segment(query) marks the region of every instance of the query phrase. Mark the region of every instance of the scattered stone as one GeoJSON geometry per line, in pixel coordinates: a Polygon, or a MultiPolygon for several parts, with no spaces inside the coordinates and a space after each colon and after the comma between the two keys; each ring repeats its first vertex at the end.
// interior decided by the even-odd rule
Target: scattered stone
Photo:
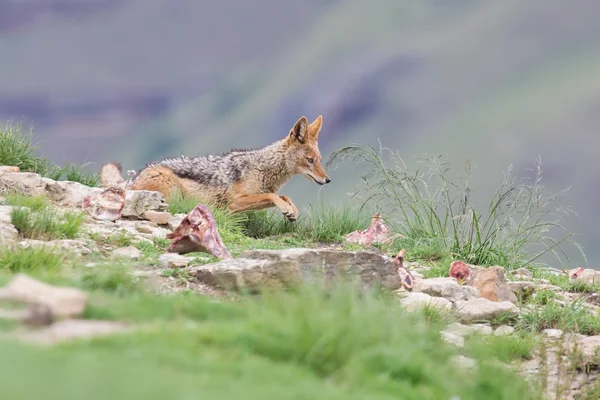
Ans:
{"type": "Polygon", "coordinates": [[[47,284],[29,277],[23,274],[17,274],[6,286],[0,289],[0,300],[8,301],[21,302],[29,304],[39,304],[48,307],[54,316],[59,317],[76,317],[82,314],[86,306],[88,298],[87,294],[79,289],[55,286],[47,284]]]}
{"type": "Polygon", "coordinates": [[[500,326],[494,330],[494,335],[496,336],[500,336],[509,335],[513,333],[514,333],[515,329],[513,327],[505,325],[501,325],[503,326],[500,326]]]}
{"type": "Polygon", "coordinates": [[[134,246],[129,246],[125,247],[119,248],[112,252],[112,256],[114,257],[118,257],[125,258],[133,260],[138,260],[142,258],[143,256],[142,252],[137,248],[134,246]]]}
{"type": "Polygon", "coordinates": [[[11,224],[0,222],[0,246],[4,246],[11,245],[19,240],[19,234],[16,228],[11,224]]]}
{"type": "Polygon", "coordinates": [[[9,205],[0,205],[0,223],[11,224],[12,222],[11,214],[13,210],[16,207],[9,205]]]}
{"type": "Polygon", "coordinates": [[[162,212],[167,210],[168,206],[163,196],[160,192],[141,190],[127,190],[126,192],[125,205],[121,214],[123,218],[136,218],[138,219],[143,218],[145,212],[150,211],[157,211],[162,212]]]}
{"type": "Polygon", "coordinates": [[[0,174],[0,193],[6,193],[10,191],[14,191],[29,196],[37,196],[45,193],[45,185],[40,175],[38,174],[26,172],[6,172],[0,174]]]}
{"type": "Polygon", "coordinates": [[[16,320],[22,322],[26,325],[35,326],[43,326],[52,324],[54,320],[51,309],[47,306],[39,304],[33,304],[25,309],[7,309],[9,310],[0,309],[0,319],[16,320]]]}
{"type": "Polygon", "coordinates": [[[156,224],[161,225],[167,225],[171,217],[171,214],[167,212],[162,212],[151,210],[149,210],[144,212],[143,217],[148,220],[156,224]]]}
{"type": "Polygon", "coordinates": [[[198,204],[184,219],[174,232],[167,234],[165,238],[173,240],[166,251],[182,254],[193,252],[204,252],[212,255],[220,259],[231,259],[233,258],[224,244],[219,234],[215,219],[208,207],[198,204]]]}
{"type": "Polygon", "coordinates": [[[592,364],[596,366],[600,366],[600,335],[592,336],[584,336],[582,335],[576,338],[575,344],[576,348],[582,353],[584,359],[583,361],[588,365],[592,364]]]}
{"type": "Polygon", "coordinates": [[[42,189],[47,197],[54,202],[66,207],[77,208],[82,208],[84,205],[89,206],[91,205],[90,201],[102,195],[104,191],[102,188],[93,188],[77,182],[67,181],[57,181],[47,178],[42,178],[41,180],[42,189]]]}
{"type": "Polygon", "coordinates": [[[178,254],[172,253],[166,253],[159,256],[158,261],[159,266],[163,268],[184,268],[188,266],[191,260],[187,257],[178,254]]]}
{"type": "Polygon", "coordinates": [[[488,320],[504,314],[511,317],[516,317],[519,313],[518,308],[512,303],[507,301],[495,302],[485,298],[479,298],[465,301],[457,301],[454,303],[454,307],[458,316],[462,322],[472,322],[478,320],[488,320]]]}
{"type": "Polygon", "coordinates": [[[82,256],[91,255],[94,251],[98,251],[97,246],[82,239],[65,239],[46,241],[31,239],[26,239],[18,243],[22,248],[35,247],[44,247],[50,249],[54,249],[71,252],[77,255],[82,256]]]}
{"type": "Polygon", "coordinates": [[[413,291],[418,292],[422,292],[437,297],[443,297],[452,302],[463,300],[469,300],[480,297],[479,296],[478,290],[470,286],[459,285],[455,279],[451,278],[444,278],[415,279],[413,291]]]}
{"type": "Polygon", "coordinates": [[[535,282],[527,281],[512,281],[507,283],[509,287],[516,296],[522,298],[530,296],[535,290],[537,286],[535,282]]]}
{"type": "Polygon", "coordinates": [[[124,332],[128,332],[132,329],[122,323],[111,321],[77,320],[72,319],[57,322],[45,328],[33,330],[23,330],[17,332],[17,337],[25,342],[30,343],[44,345],[53,345],[72,340],[102,336],[124,332]]]}
{"type": "Polygon", "coordinates": [[[493,331],[490,325],[486,324],[478,324],[466,325],[459,323],[453,323],[449,324],[445,331],[453,333],[462,336],[467,336],[476,333],[482,335],[492,335],[493,331]]]}
{"type": "Polygon", "coordinates": [[[461,336],[451,332],[443,331],[442,330],[441,335],[442,339],[448,343],[460,348],[464,347],[465,341],[465,339],[461,336]]]}
{"type": "Polygon", "coordinates": [[[425,293],[415,292],[405,292],[407,296],[403,296],[400,301],[401,305],[408,311],[411,312],[424,307],[429,306],[434,307],[440,309],[450,310],[452,305],[450,301],[442,297],[433,297],[425,293]]]}
{"type": "Polygon", "coordinates": [[[451,362],[456,366],[460,368],[467,369],[471,369],[476,367],[477,365],[477,361],[471,358],[461,355],[456,355],[451,357],[451,362]]]}
{"type": "Polygon", "coordinates": [[[551,339],[560,339],[563,335],[563,331],[559,329],[546,329],[541,332],[548,338],[551,339]]]}
{"type": "Polygon", "coordinates": [[[283,250],[252,250],[241,254],[239,258],[188,268],[188,273],[195,277],[197,281],[211,286],[220,285],[226,288],[238,289],[244,287],[254,290],[259,290],[263,288],[286,288],[303,283],[325,282],[329,284],[342,277],[357,280],[365,287],[379,285],[392,290],[397,290],[402,286],[394,263],[390,258],[366,251],[359,251],[353,252],[330,249],[291,248],[283,250]]]}
{"type": "Polygon", "coordinates": [[[525,268],[519,268],[511,272],[513,276],[518,276],[522,277],[531,278],[533,277],[533,273],[529,270],[525,268]]]}
{"type": "Polygon", "coordinates": [[[136,223],[135,226],[136,231],[147,234],[152,234],[153,230],[152,227],[151,227],[146,224],[144,224],[136,223]]]}
{"type": "Polygon", "coordinates": [[[384,222],[379,212],[372,217],[370,225],[367,229],[361,231],[357,230],[346,235],[345,238],[349,243],[356,243],[364,246],[376,243],[384,244],[390,242],[390,231],[388,226],[384,222]]]}
{"type": "Polygon", "coordinates": [[[477,289],[481,297],[493,301],[508,301],[514,303],[518,300],[508,284],[504,272],[504,268],[495,266],[482,269],[474,269],[472,277],[467,284],[477,289]]]}
{"type": "Polygon", "coordinates": [[[185,218],[187,214],[175,214],[170,217],[167,223],[168,228],[172,231],[174,231],[182,222],[185,218]]]}
{"type": "Polygon", "coordinates": [[[537,286],[537,290],[540,291],[544,290],[548,290],[556,292],[561,292],[562,290],[559,286],[548,284],[542,283],[537,286]]]}

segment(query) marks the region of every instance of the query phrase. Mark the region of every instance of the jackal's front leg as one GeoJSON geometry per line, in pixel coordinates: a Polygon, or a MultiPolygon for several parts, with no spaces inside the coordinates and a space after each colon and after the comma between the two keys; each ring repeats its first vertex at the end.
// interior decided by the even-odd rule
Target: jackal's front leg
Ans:
{"type": "Polygon", "coordinates": [[[295,221],[297,217],[298,211],[295,206],[287,196],[280,196],[273,193],[268,193],[264,194],[256,194],[241,196],[235,199],[229,204],[228,209],[234,214],[249,211],[259,210],[274,207],[278,207],[286,218],[291,221],[295,221]]]}

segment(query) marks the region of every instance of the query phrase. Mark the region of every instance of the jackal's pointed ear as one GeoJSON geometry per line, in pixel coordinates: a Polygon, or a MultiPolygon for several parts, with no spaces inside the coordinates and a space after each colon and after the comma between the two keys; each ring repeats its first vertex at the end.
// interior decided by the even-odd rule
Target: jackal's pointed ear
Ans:
{"type": "Polygon", "coordinates": [[[308,127],[308,136],[309,140],[316,142],[318,141],[318,136],[320,132],[323,118],[320,114],[308,127]]]}
{"type": "Polygon", "coordinates": [[[303,116],[295,123],[294,127],[290,130],[289,137],[292,141],[298,140],[297,141],[303,144],[307,141],[308,126],[308,122],[307,118],[303,116]]]}

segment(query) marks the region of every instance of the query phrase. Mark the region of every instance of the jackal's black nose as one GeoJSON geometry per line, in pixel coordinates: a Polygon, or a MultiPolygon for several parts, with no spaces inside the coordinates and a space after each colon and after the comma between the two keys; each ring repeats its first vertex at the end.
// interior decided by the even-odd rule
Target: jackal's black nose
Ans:
{"type": "Polygon", "coordinates": [[[326,178],[325,183],[327,184],[331,182],[331,179],[330,178],[326,178]]]}

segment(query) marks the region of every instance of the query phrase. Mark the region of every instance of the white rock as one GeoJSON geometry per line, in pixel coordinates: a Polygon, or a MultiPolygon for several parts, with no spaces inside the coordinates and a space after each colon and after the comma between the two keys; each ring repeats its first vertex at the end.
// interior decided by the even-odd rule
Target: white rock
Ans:
{"type": "Polygon", "coordinates": [[[19,240],[19,234],[16,228],[11,224],[0,222],[0,246],[10,245],[14,243],[19,240]]]}
{"type": "Polygon", "coordinates": [[[444,330],[447,332],[453,333],[461,336],[465,336],[470,335],[476,333],[482,335],[490,335],[493,331],[490,325],[484,324],[480,324],[466,325],[458,323],[453,323],[448,325],[448,327],[444,330]]]}
{"type": "Polygon", "coordinates": [[[463,300],[471,300],[479,297],[478,290],[470,286],[463,285],[459,285],[455,279],[451,278],[445,278],[420,279],[415,279],[413,288],[413,292],[422,292],[437,297],[442,297],[452,302],[463,300]]]}
{"type": "Polygon", "coordinates": [[[158,263],[160,267],[165,268],[180,268],[187,267],[191,261],[188,257],[174,253],[166,253],[159,256],[158,263]]]}
{"type": "Polygon", "coordinates": [[[442,339],[448,343],[460,348],[464,347],[465,341],[465,339],[461,336],[451,332],[443,331],[442,330],[441,335],[442,339]]]}
{"type": "Polygon", "coordinates": [[[547,337],[553,339],[560,339],[563,335],[563,331],[559,329],[546,329],[541,332],[547,337]]]}
{"type": "Polygon", "coordinates": [[[66,239],[46,241],[30,239],[26,239],[18,243],[22,248],[35,247],[45,247],[51,249],[55,248],[61,250],[69,251],[82,256],[91,255],[93,251],[98,251],[97,246],[93,243],[89,243],[82,239],[66,239]]]}
{"type": "Polygon", "coordinates": [[[425,293],[415,292],[405,292],[406,294],[401,298],[400,303],[407,311],[411,312],[424,307],[428,305],[436,308],[449,310],[453,304],[448,300],[441,297],[433,297],[425,293]]]}
{"type": "Polygon", "coordinates": [[[460,368],[469,369],[471,369],[477,366],[477,361],[471,358],[461,355],[456,355],[451,357],[451,362],[456,366],[460,368]]]}
{"type": "Polygon", "coordinates": [[[125,247],[119,248],[113,251],[112,254],[114,257],[118,257],[125,258],[133,260],[138,260],[142,258],[143,256],[142,252],[137,248],[134,246],[129,246],[125,247]]]}
{"type": "Polygon", "coordinates": [[[152,222],[156,224],[162,225],[166,225],[169,221],[171,217],[171,214],[167,212],[162,212],[151,210],[149,210],[144,212],[143,217],[152,222]]]}
{"type": "Polygon", "coordinates": [[[483,298],[476,299],[465,301],[458,301],[454,303],[454,307],[459,318],[464,322],[471,322],[477,320],[488,320],[506,313],[509,316],[517,316],[519,312],[518,308],[515,305],[508,301],[496,302],[483,298]]]}
{"type": "Polygon", "coordinates": [[[514,333],[515,329],[513,327],[505,325],[501,325],[503,326],[499,326],[494,332],[494,335],[497,336],[509,335],[513,333],[514,333]]]}

